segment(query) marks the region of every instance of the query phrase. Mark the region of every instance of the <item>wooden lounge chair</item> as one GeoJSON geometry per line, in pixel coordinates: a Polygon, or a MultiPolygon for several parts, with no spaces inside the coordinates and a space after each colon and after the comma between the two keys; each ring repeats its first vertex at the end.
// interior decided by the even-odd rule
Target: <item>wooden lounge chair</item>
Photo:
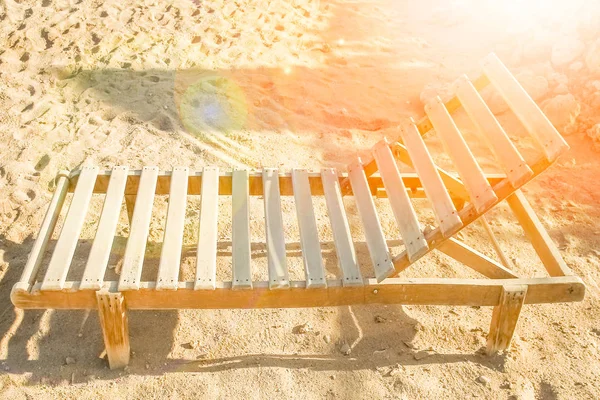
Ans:
{"type": "Polygon", "coordinates": [[[355,160],[344,174],[328,167],[316,173],[297,168],[286,174],[271,168],[256,172],[241,170],[222,172],[211,166],[195,172],[181,166],[165,172],[154,166],[132,171],[122,165],[104,172],[93,166],[57,174],[56,190],[20,280],[14,286],[11,297],[16,307],[27,309],[98,309],[110,368],[123,367],[129,360],[127,309],[185,309],[315,307],[363,304],[463,305],[494,306],[487,348],[490,353],[508,348],[523,304],[581,301],[586,290],[581,280],[572,274],[519,188],[545,170],[569,147],[563,139],[498,58],[492,54],[483,61],[483,75],[471,83],[465,76],[455,83],[455,96],[445,103],[438,97],[425,106],[426,116],[420,122],[408,121],[397,140],[377,143],[369,160],[355,160]],[[527,278],[516,276],[482,215],[506,199],[548,272],[549,277],[527,278]],[[478,92],[491,82],[539,145],[539,156],[531,162],[525,162],[478,92]],[[481,279],[433,278],[393,278],[435,248],[485,276],[481,279]],[[154,196],[169,194],[169,201],[162,249],[156,280],[141,280],[154,196]],[[505,175],[484,175],[450,115],[462,106],[489,145],[505,175]],[[249,196],[263,196],[269,281],[253,281],[249,218],[249,196]],[[291,281],[288,275],[281,196],[293,196],[296,207],[305,276],[304,281],[291,281]],[[103,208],[82,278],[78,281],[66,280],[92,196],[97,193],[105,195],[103,208]],[[232,196],[232,281],[216,281],[218,196],[232,196]],[[194,281],[179,280],[187,196],[201,196],[199,233],[194,281]],[[312,196],[324,196],[342,278],[326,280],[313,205],[312,196]],[[353,194],[374,271],[371,278],[362,277],[342,198],[353,194]],[[130,229],[119,280],[105,281],[107,265],[124,198],[130,218],[130,229]],[[499,254],[501,263],[464,244],[455,234],[478,219],[482,221],[499,254]],[[373,197],[387,198],[392,209],[405,249],[391,255],[373,197]],[[435,165],[421,136],[433,129],[439,135],[459,174],[453,175],[435,165]],[[411,197],[428,197],[438,224],[434,229],[422,230],[411,197]],[[44,275],[38,273],[66,197],[72,191],[72,200],[44,275]],[[399,174],[397,160],[414,168],[417,174],[399,174]]]}

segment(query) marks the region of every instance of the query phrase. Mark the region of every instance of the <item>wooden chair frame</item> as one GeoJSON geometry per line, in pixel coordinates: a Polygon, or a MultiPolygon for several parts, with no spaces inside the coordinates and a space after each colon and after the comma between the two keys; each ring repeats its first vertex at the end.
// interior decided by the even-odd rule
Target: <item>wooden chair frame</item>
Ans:
{"type": "MultiPolygon", "coordinates": [[[[24,309],[98,309],[110,367],[123,367],[129,360],[127,309],[201,309],[318,307],[365,304],[494,306],[487,348],[489,353],[508,349],[522,305],[582,301],[586,289],[581,279],[573,275],[520,189],[554,161],[558,153],[548,146],[545,155],[529,165],[531,172],[516,180],[504,175],[485,175],[486,184],[493,189],[492,199],[477,205],[469,202],[469,192],[458,177],[436,167],[448,191],[462,224],[449,224],[423,233],[423,246],[411,256],[406,250],[392,258],[391,270],[376,271],[377,279],[360,277],[360,271],[352,274],[342,267],[342,279],[325,280],[317,268],[306,266],[306,281],[288,281],[287,271],[278,271],[276,265],[269,264],[269,281],[250,281],[250,252],[242,247],[233,261],[233,280],[229,282],[203,281],[199,274],[197,281],[178,281],[178,275],[183,224],[185,198],[202,194],[205,186],[223,196],[256,196],[264,196],[267,190],[282,196],[295,196],[297,207],[302,198],[297,191],[300,187],[309,196],[328,196],[324,173],[295,170],[290,173],[280,173],[276,170],[219,172],[214,167],[194,172],[182,167],[163,172],[153,167],[130,171],[124,166],[105,171],[86,167],[76,171],[59,173],[56,180],[56,189],[20,280],[13,287],[11,299],[15,306],[24,309]],[[130,280],[122,273],[120,282],[103,280],[105,269],[100,268],[97,282],[66,280],[68,268],[37,282],[38,272],[68,192],[74,192],[81,207],[71,205],[67,216],[71,238],[55,250],[48,269],[59,263],[61,257],[71,260],[92,193],[107,194],[115,204],[121,204],[124,198],[133,232],[136,218],[151,219],[152,206],[133,211],[141,191],[152,198],[155,194],[175,196],[168,209],[165,239],[157,280],[153,281],[130,280]],[[504,254],[483,215],[502,200],[507,201],[549,274],[543,278],[522,278],[511,272],[511,263],[504,254]],[[391,278],[435,248],[485,276],[481,279],[435,278],[391,278]],[[498,262],[457,240],[454,235],[478,218],[481,222],[502,262],[498,262]],[[266,186],[267,177],[277,184],[266,186]]],[[[370,196],[387,197],[385,178],[376,173],[378,162],[374,160],[359,161],[354,168],[363,169],[370,196]]],[[[412,199],[425,197],[424,188],[418,174],[401,174],[400,185],[412,199]]],[[[375,157],[385,158],[389,147],[397,160],[412,166],[407,150],[400,138],[378,149],[375,157]]],[[[303,256],[306,264],[309,245],[314,246],[314,228],[308,223],[301,231],[303,256]]],[[[354,195],[349,174],[333,174],[340,195],[354,195]]],[[[105,219],[104,231],[112,239],[118,216],[114,209],[105,219]]],[[[426,117],[414,125],[421,136],[433,128],[430,119],[426,117]]],[[[282,238],[268,241],[269,251],[285,251],[285,242],[282,238]]],[[[141,271],[147,231],[143,247],[135,250],[142,258],[125,261],[141,271]]],[[[450,114],[462,105],[455,96],[444,104],[450,114]]],[[[490,83],[485,74],[472,83],[478,91],[490,83]]],[[[281,224],[276,214],[270,215],[265,204],[268,226],[281,224]]],[[[107,241],[97,252],[108,261],[107,241]]],[[[247,208],[238,218],[242,227],[247,221],[247,208]]],[[[299,212],[299,218],[305,218],[306,212],[299,212]]],[[[212,258],[210,251],[201,253],[212,258]]],[[[340,241],[336,240],[339,257],[340,241]]],[[[354,250],[351,242],[344,244],[354,250]]]]}
{"type": "MultiPolygon", "coordinates": [[[[306,281],[292,281],[288,290],[270,290],[268,281],[252,282],[253,290],[232,290],[232,282],[217,282],[214,290],[194,290],[194,281],[179,282],[177,290],[156,290],[157,281],[141,282],[139,290],[118,292],[118,281],[104,281],[100,290],[80,290],[81,281],[66,281],[61,291],[41,291],[41,282],[36,282],[35,278],[67,193],[74,191],[78,181],[78,170],[69,175],[61,173],[57,179],[57,188],[21,280],[14,285],[10,298],[16,307],[24,309],[98,309],[111,368],[127,365],[129,350],[126,309],[199,309],[320,307],[365,304],[488,306],[494,307],[487,351],[492,352],[507,349],[514,331],[522,304],[533,304],[582,301],[586,289],[581,279],[571,273],[551,239],[522,193],[517,192],[507,198],[511,208],[533,245],[550,276],[542,278],[518,278],[503,265],[453,238],[437,249],[492,279],[424,278],[389,278],[380,283],[374,278],[363,279],[363,286],[344,286],[342,279],[327,280],[327,288],[306,289],[306,281]]],[[[419,178],[413,174],[403,174],[403,179],[412,197],[423,197],[419,178]]],[[[129,171],[125,196],[136,196],[140,171],[129,171]]],[[[170,172],[162,172],[158,177],[156,194],[167,194],[170,183],[170,172]]],[[[201,171],[189,175],[188,195],[198,195],[201,182],[201,171]]],[[[105,193],[111,171],[105,171],[98,175],[93,193],[105,193]]],[[[250,173],[250,195],[262,196],[260,173],[250,173]]],[[[231,174],[220,175],[220,195],[231,195],[231,174]]],[[[319,173],[310,173],[312,195],[323,195],[319,173]]],[[[281,195],[291,195],[291,177],[287,174],[280,174],[281,195]]],[[[383,187],[380,177],[372,176],[368,179],[372,193],[381,196],[383,187]]],[[[503,177],[496,175],[488,175],[488,181],[495,186],[502,185],[503,177]]],[[[345,174],[340,176],[341,183],[346,178],[345,174]]],[[[344,194],[352,194],[348,188],[344,194]]]]}

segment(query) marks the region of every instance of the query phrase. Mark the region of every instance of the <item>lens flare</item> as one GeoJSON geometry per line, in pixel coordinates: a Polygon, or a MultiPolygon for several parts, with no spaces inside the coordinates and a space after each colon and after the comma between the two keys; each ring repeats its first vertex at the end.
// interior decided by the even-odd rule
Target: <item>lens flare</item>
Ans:
{"type": "Polygon", "coordinates": [[[245,95],[242,89],[230,78],[218,75],[200,76],[186,87],[179,104],[179,109],[181,121],[188,132],[198,135],[204,135],[212,131],[229,132],[241,129],[246,123],[248,112],[245,95]]]}

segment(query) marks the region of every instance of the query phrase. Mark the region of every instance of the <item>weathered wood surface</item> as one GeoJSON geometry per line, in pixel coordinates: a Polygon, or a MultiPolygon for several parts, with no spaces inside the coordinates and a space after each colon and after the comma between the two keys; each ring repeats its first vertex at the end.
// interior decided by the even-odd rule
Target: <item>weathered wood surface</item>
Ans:
{"type": "Polygon", "coordinates": [[[127,313],[124,301],[124,296],[120,293],[101,291],[93,292],[89,291],[96,294],[97,305],[106,351],[110,369],[124,368],[129,362],[130,356],[130,349],[127,313]]]}
{"type": "Polygon", "coordinates": [[[525,285],[507,285],[503,287],[500,299],[500,304],[494,307],[492,315],[492,319],[487,341],[487,353],[490,354],[508,349],[515,332],[516,327],[522,307],[525,302],[526,296],[529,288],[525,285]]]}
{"type": "MultiPolygon", "coordinates": [[[[579,277],[502,279],[413,278],[409,279],[390,278],[380,283],[375,279],[364,279],[364,286],[343,286],[342,280],[327,280],[327,287],[307,290],[305,281],[291,281],[289,290],[271,290],[267,281],[253,282],[253,290],[232,290],[232,282],[218,282],[215,290],[194,290],[194,282],[180,282],[177,291],[156,291],[154,282],[142,282],[139,290],[122,292],[128,309],[184,309],[277,308],[321,307],[360,304],[388,304],[494,306],[499,305],[504,285],[527,285],[529,289],[524,304],[552,303],[582,301],[585,293],[585,286],[579,277]]],[[[78,290],[80,283],[67,281],[63,291],[39,291],[40,284],[35,284],[32,291],[16,290],[11,291],[11,300],[16,307],[27,309],[97,309],[95,292],[78,290]]],[[[105,282],[104,288],[111,292],[117,292],[117,282],[105,282]]]]}
{"type": "Polygon", "coordinates": [[[195,289],[215,289],[216,279],[217,246],[218,238],[218,209],[219,201],[218,197],[219,183],[219,170],[215,167],[205,167],[203,170],[204,177],[201,188],[201,197],[200,216],[198,238],[196,264],[196,280],[195,289]]]}
{"type": "Polygon", "coordinates": [[[136,203],[131,224],[130,232],[125,251],[124,259],[120,279],[119,290],[138,290],[140,282],[151,218],[155,194],[155,190],[157,183],[158,171],[158,167],[144,167],[142,173],[138,190],[136,196],[136,203]]]}
{"type": "Polygon", "coordinates": [[[124,166],[118,166],[113,168],[109,185],[103,206],[98,226],[82,279],[82,284],[81,289],[97,290],[101,288],[109,259],[123,202],[125,184],[127,179],[128,167],[124,166]]]}
{"type": "Polygon", "coordinates": [[[279,184],[279,175],[277,169],[263,169],[263,176],[265,225],[268,265],[269,283],[271,289],[284,289],[289,288],[289,277],[287,265],[283,219],[281,204],[279,184]]]}
{"type": "Polygon", "coordinates": [[[47,270],[43,280],[42,290],[61,290],[67,277],[70,267],[80,236],[91,199],[95,182],[98,172],[98,168],[94,166],[87,166],[83,168],[81,176],[81,184],[77,186],[75,191],[60,234],[55,247],[47,270]]]}

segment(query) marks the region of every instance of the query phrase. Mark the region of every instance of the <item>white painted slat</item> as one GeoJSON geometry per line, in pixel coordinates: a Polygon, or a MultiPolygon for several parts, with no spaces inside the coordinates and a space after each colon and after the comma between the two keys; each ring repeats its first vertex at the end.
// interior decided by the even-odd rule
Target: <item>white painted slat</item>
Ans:
{"type": "Polygon", "coordinates": [[[475,209],[479,212],[497,201],[497,197],[484,175],[481,169],[467,145],[462,135],[458,129],[444,105],[443,101],[438,96],[425,106],[425,110],[435,130],[440,137],[446,150],[450,156],[468,192],[475,209]]]}
{"type": "Polygon", "coordinates": [[[102,286],[106,269],[110,255],[119,218],[121,212],[125,189],[129,170],[127,166],[115,166],[112,170],[96,234],[90,252],[81,282],[80,289],[99,290],[102,286]]]}
{"type": "Polygon", "coordinates": [[[548,160],[553,161],[570,147],[533,100],[497,56],[492,53],[485,58],[482,62],[483,71],[490,81],[503,97],[511,109],[522,123],[543,149],[548,160]]]}
{"type": "Polygon", "coordinates": [[[159,266],[156,289],[159,290],[176,290],[178,286],[178,282],[181,259],[187,198],[188,182],[188,168],[179,166],[173,169],[171,177],[170,189],[164,237],[159,266]]]}
{"type": "Polygon", "coordinates": [[[60,171],[56,178],[56,187],[47,211],[39,231],[38,236],[33,244],[26,264],[23,270],[19,282],[15,284],[14,289],[29,291],[31,285],[35,283],[39,269],[51,238],[65,201],[69,186],[69,171],[60,171]]]}
{"type": "Polygon", "coordinates": [[[277,169],[263,169],[263,185],[266,237],[269,278],[269,289],[285,289],[289,288],[289,277],[286,259],[286,253],[284,231],[280,195],[279,174],[277,169]]]}
{"type": "Polygon", "coordinates": [[[233,215],[232,238],[233,278],[232,289],[252,289],[251,258],[251,250],[249,220],[249,176],[247,170],[234,170],[232,174],[232,211],[233,215]]]}
{"type": "Polygon", "coordinates": [[[332,229],[336,252],[343,277],[342,282],[344,286],[362,286],[363,282],[358,263],[342,198],[340,186],[337,171],[331,168],[326,168],[321,170],[323,188],[330,221],[332,229]]]}
{"type": "Polygon", "coordinates": [[[119,291],[132,290],[139,290],[143,264],[152,213],[158,174],[158,167],[151,167],[147,166],[142,169],[131,225],[130,232],[125,251],[122,270],[118,288],[119,291]]]}
{"type": "Polygon", "coordinates": [[[292,169],[292,181],[297,213],[303,259],[306,277],[306,288],[313,288],[326,287],[326,280],[324,274],[324,268],[315,216],[313,206],[307,170],[301,169],[292,169]]]}
{"type": "Polygon", "coordinates": [[[408,254],[409,260],[413,261],[419,258],[428,251],[428,245],[420,228],[418,219],[401,177],[395,160],[386,139],[384,139],[374,146],[373,151],[374,156],[387,193],[388,198],[408,254]]]}
{"type": "Polygon", "coordinates": [[[367,245],[374,268],[377,281],[380,282],[394,273],[394,269],[391,257],[373,200],[360,158],[354,163],[348,166],[348,172],[357,208],[363,224],[367,245]]]}
{"type": "Polygon", "coordinates": [[[198,239],[195,290],[204,289],[214,290],[216,279],[216,269],[218,229],[218,203],[219,181],[219,171],[217,167],[204,167],[202,172],[201,195],[200,217],[199,234],[198,239]]]}
{"type": "Polygon", "coordinates": [[[462,222],[438,171],[418,129],[415,123],[411,119],[411,123],[405,126],[401,131],[402,138],[426,194],[432,205],[437,221],[444,236],[450,235],[462,226],[462,222]]]}
{"type": "Polygon", "coordinates": [[[466,75],[459,78],[455,84],[455,89],[456,95],[469,116],[479,131],[487,141],[489,147],[501,165],[503,170],[514,187],[518,187],[523,184],[533,175],[533,171],[529,167],[491,111],[470,81],[466,75]]]}
{"type": "Polygon", "coordinates": [[[41,291],[60,290],[64,287],[65,280],[67,276],[89,206],[98,173],[98,167],[92,166],[85,166],[81,170],[72,200],[59,237],[54,250],[47,270],[41,286],[41,291]]]}

